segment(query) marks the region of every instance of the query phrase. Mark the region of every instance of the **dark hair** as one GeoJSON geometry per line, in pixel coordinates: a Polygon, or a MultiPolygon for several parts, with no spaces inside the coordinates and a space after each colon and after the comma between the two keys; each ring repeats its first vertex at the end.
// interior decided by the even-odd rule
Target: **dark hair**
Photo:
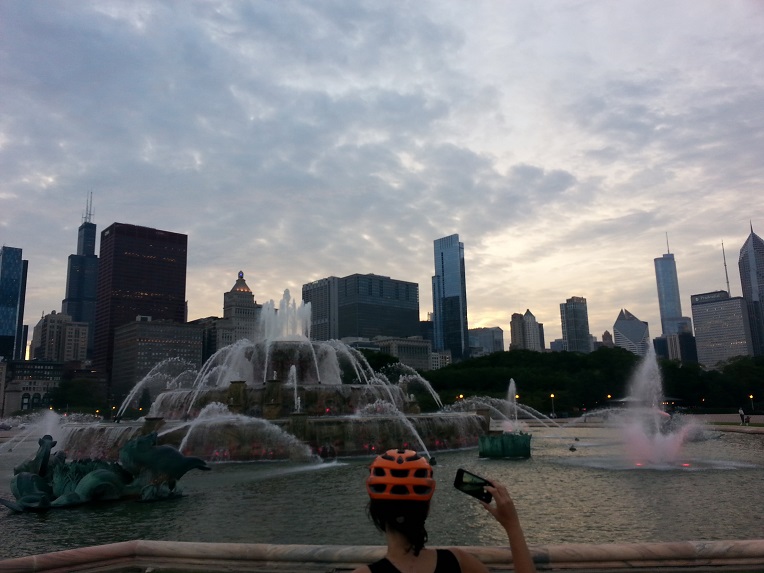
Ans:
{"type": "Polygon", "coordinates": [[[367,514],[378,530],[383,533],[389,529],[396,531],[403,535],[410,544],[407,550],[412,550],[417,557],[427,541],[428,537],[425,527],[425,521],[428,515],[430,505],[429,501],[394,500],[379,500],[371,499],[367,507],[367,514]]]}

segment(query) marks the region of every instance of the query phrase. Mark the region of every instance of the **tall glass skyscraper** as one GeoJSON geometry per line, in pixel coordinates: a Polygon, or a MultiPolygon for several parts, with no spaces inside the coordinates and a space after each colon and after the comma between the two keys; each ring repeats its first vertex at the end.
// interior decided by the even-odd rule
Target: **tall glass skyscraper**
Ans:
{"type": "Polygon", "coordinates": [[[22,259],[22,249],[13,247],[1,246],[0,251],[0,356],[8,360],[25,358],[26,342],[25,330],[23,324],[27,271],[28,262],[22,259]]]}
{"type": "Polygon", "coordinates": [[[93,352],[95,329],[95,317],[98,264],[98,258],[95,253],[96,235],[96,225],[91,222],[92,212],[92,196],[78,231],[77,253],[69,256],[68,261],[66,291],[65,298],[62,302],[62,313],[71,317],[72,322],[80,322],[88,324],[87,358],[92,358],[93,352]]]}
{"type": "Polygon", "coordinates": [[[647,355],[650,345],[650,341],[649,330],[647,322],[641,321],[626,309],[621,310],[614,324],[614,342],[616,346],[626,349],[638,356],[643,357],[647,355]]]}
{"type": "Polygon", "coordinates": [[[658,258],[654,259],[658,298],[663,336],[691,332],[692,328],[691,318],[682,316],[681,302],[674,254],[667,253],[658,258]]]}
{"type": "Polygon", "coordinates": [[[764,310],[761,306],[764,302],[764,241],[754,233],[752,228],[749,236],[741,249],[738,263],[743,296],[746,303],[754,356],[764,355],[764,310]]]}
{"type": "Polygon", "coordinates": [[[452,360],[457,361],[469,357],[469,344],[464,253],[464,245],[459,240],[458,233],[434,240],[434,260],[435,274],[432,279],[434,351],[451,350],[452,360]]]}
{"type": "Polygon", "coordinates": [[[587,300],[583,297],[572,297],[560,304],[561,323],[563,338],[563,347],[566,351],[588,353],[592,350],[591,334],[589,329],[587,300]]]}

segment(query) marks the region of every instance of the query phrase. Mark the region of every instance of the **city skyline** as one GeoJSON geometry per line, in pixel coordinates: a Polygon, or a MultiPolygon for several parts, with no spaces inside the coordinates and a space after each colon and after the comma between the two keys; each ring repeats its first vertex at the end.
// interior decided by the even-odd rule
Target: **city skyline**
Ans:
{"type": "Polygon", "coordinates": [[[101,231],[117,221],[189,235],[188,285],[189,319],[222,314],[221,297],[241,269],[258,301],[279,300],[285,288],[298,297],[301,285],[328,276],[375,273],[419,284],[421,319],[431,310],[432,240],[456,233],[465,246],[469,328],[498,326],[508,333],[511,315],[529,309],[544,326],[547,343],[562,336],[558,305],[573,296],[586,297],[591,334],[600,339],[620,308],[627,308],[660,333],[653,261],[664,253],[666,232],[674,254],[685,315],[693,295],[727,288],[720,244],[726,245],[732,297],[743,294],[735,257],[751,230],[764,230],[764,205],[757,199],[764,181],[759,152],[763,130],[764,64],[762,60],[764,13],[757,2],[679,2],[565,3],[422,2],[401,7],[392,4],[220,3],[180,7],[160,2],[100,2],[96,4],[46,5],[10,0],[0,4],[0,49],[7,63],[0,84],[0,244],[21,249],[29,265],[24,322],[31,327],[65,299],[67,259],[73,253],[86,199],[93,192],[92,220],[101,231]]]}

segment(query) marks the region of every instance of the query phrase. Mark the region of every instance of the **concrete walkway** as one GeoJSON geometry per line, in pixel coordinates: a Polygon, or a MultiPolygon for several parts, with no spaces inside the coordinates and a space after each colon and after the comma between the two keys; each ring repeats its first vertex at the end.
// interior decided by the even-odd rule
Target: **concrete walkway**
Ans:
{"type": "Polygon", "coordinates": [[[751,424],[762,424],[761,426],[757,425],[747,425],[749,426],[740,425],[740,418],[738,414],[707,414],[703,415],[695,415],[687,416],[693,419],[704,424],[713,426],[716,430],[721,431],[751,434],[764,434],[764,416],[760,415],[751,416],[751,424]]]}

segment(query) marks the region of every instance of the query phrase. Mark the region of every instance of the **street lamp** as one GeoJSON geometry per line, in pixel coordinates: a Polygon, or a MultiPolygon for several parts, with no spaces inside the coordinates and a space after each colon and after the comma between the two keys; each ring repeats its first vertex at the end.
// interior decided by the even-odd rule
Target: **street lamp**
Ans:
{"type": "Polygon", "coordinates": [[[555,395],[553,394],[554,393],[550,394],[552,409],[552,417],[554,418],[556,417],[555,412],[554,403],[554,399],[555,395]]]}
{"type": "Polygon", "coordinates": [[[752,393],[750,396],[749,394],[749,398],[751,402],[751,409],[753,413],[754,408],[753,397],[752,393]]]}

